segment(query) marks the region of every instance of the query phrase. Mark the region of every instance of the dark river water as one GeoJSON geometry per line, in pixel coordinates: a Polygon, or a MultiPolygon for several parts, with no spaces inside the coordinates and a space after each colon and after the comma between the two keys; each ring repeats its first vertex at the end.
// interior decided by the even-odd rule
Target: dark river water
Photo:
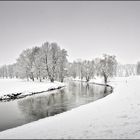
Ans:
{"type": "Polygon", "coordinates": [[[78,106],[92,102],[104,97],[111,93],[111,89],[112,88],[99,85],[83,83],[84,82],[74,82],[70,81],[72,82],[67,82],[67,86],[65,88],[57,90],[35,95],[20,99],[8,102],[0,102],[0,131],[1,131],[18,126],[43,118],[51,116],[70,110],[70,109],[78,107],[78,106]]]}

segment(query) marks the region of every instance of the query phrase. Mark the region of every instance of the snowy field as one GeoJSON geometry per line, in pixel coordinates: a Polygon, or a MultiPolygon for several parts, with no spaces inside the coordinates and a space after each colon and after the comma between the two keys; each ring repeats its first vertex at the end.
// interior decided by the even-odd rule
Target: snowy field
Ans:
{"type": "Polygon", "coordinates": [[[8,97],[3,95],[10,95],[18,93],[23,93],[19,96],[29,95],[33,93],[45,91],[47,91],[51,89],[57,89],[57,88],[65,86],[63,83],[57,82],[52,83],[48,82],[42,82],[34,81],[36,82],[29,81],[27,82],[26,80],[14,79],[0,79],[0,98],[4,98],[8,97]]]}
{"type": "Polygon", "coordinates": [[[140,87],[139,85],[140,81],[140,77],[136,77],[122,78],[117,78],[113,79],[110,83],[114,88],[114,92],[106,97],[91,103],[81,106],[70,111],[47,118],[34,122],[15,128],[0,132],[0,138],[12,138],[16,139],[23,138],[41,139],[52,138],[105,138],[140,138],[140,87]]]}

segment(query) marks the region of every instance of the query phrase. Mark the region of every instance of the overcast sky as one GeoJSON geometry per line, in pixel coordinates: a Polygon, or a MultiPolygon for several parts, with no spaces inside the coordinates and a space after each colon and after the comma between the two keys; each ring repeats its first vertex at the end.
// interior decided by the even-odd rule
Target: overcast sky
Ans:
{"type": "Polygon", "coordinates": [[[14,1],[8,2],[1,1],[0,4],[0,65],[14,63],[23,49],[30,48],[37,45],[40,46],[44,41],[56,42],[63,48],[67,50],[69,55],[68,59],[71,61],[79,58],[86,59],[91,59],[100,56],[105,53],[116,55],[118,60],[122,63],[136,63],[140,58],[140,1],[123,1],[125,2],[117,1],[99,1],[101,2],[93,1],[76,1],[78,2],[70,1],[60,1],[56,2],[46,1],[43,2],[35,1],[26,2],[22,1],[18,2],[14,1]]]}

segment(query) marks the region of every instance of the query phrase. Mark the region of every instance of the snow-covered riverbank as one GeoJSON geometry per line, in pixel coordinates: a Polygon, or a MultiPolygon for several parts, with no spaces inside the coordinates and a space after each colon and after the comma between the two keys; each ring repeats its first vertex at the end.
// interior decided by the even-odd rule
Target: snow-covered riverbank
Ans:
{"type": "Polygon", "coordinates": [[[139,85],[140,81],[140,77],[136,77],[122,78],[117,78],[113,79],[110,83],[114,88],[114,92],[108,96],[97,101],[89,104],[84,105],[67,112],[51,117],[34,122],[12,129],[0,132],[0,138],[30,138],[35,139],[40,138],[38,139],[53,138],[140,138],[140,100],[140,87],[139,85]]]}
{"type": "MultiPolygon", "coordinates": [[[[101,77],[97,76],[95,77],[92,79],[91,79],[87,82],[86,79],[83,78],[82,80],[77,77],[78,78],[70,78],[70,80],[75,81],[82,82],[86,82],[86,83],[90,84],[94,84],[99,85],[108,86],[112,88],[113,88],[111,85],[107,84],[105,84],[104,79],[104,77],[101,77]]],[[[110,83],[110,80],[108,80],[108,83],[110,83]]]]}
{"type": "Polygon", "coordinates": [[[24,97],[30,95],[39,93],[52,90],[57,89],[58,89],[65,86],[65,84],[64,83],[56,82],[52,83],[48,82],[36,82],[38,81],[34,82],[30,81],[27,82],[26,80],[14,79],[0,79],[0,99],[2,100],[6,99],[4,100],[10,99],[24,97]]]}
{"type": "MultiPolygon", "coordinates": [[[[88,83],[97,83],[104,84],[104,78],[102,77],[96,76],[92,79],[90,79],[88,83]]],[[[77,77],[75,78],[71,78],[71,80],[75,81],[79,81],[86,82],[86,79],[84,77],[82,80],[77,77]]]]}

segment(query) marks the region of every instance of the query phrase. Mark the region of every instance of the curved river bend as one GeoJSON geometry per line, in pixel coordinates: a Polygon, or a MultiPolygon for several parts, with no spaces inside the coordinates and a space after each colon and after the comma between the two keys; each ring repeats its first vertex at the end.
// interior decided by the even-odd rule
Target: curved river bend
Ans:
{"type": "Polygon", "coordinates": [[[31,96],[24,98],[8,102],[0,102],[0,131],[1,131],[18,126],[31,122],[35,121],[39,119],[55,115],[77,107],[81,105],[89,103],[104,97],[106,96],[112,92],[110,87],[107,87],[99,85],[89,84],[81,82],[75,82],[69,81],[68,83],[67,81],[67,85],[65,88],[54,91],[51,91],[51,94],[48,94],[48,92],[36,95],[31,96]]]}

